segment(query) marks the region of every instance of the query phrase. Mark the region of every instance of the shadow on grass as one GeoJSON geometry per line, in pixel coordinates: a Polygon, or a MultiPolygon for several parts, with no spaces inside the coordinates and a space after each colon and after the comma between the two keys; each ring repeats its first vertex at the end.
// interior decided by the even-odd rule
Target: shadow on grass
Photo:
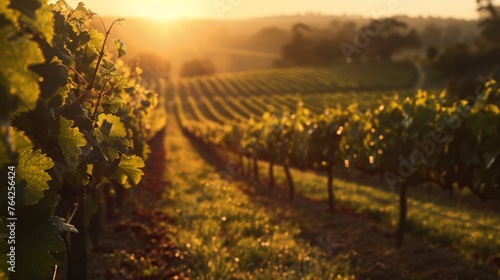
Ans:
{"type": "MultiPolygon", "coordinates": [[[[335,213],[329,212],[325,201],[313,200],[297,194],[293,202],[288,201],[286,186],[279,184],[273,189],[268,189],[267,180],[254,181],[243,176],[235,176],[228,179],[240,182],[239,187],[249,198],[253,204],[272,214],[273,222],[277,224],[284,220],[297,224],[301,231],[298,236],[313,245],[318,246],[331,256],[341,254],[350,253],[350,260],[352,268],[360,279],[454,279],[458,277],[462,279],[498,279],[494,269],[482,267],[474,267],[455,253],[437,246],[428,245],[412,237],[407,237],[403,248],[396,250],[394,244],[394,230],[391,225],[383,225],[370,220],[366,213],[360,213],[347,206],[337,205],[335,213]]],[[[205,162],[211,165],[219,172],[226,170],[229,159],[223,159],[219,153],[213,148],[209,147],[203,142],[185,133],[195,150],[205,162]]],[[[338,179],[360,183],[360,179],[352,175],[338,175],[338,179]]],[[[373,185],[373,177],[369,184],[373,185]]]]}

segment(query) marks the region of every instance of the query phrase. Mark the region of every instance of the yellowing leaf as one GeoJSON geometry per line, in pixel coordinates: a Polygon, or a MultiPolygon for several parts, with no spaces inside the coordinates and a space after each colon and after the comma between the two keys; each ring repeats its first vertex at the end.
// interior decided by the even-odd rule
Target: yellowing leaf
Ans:
{"type": "Polygon", "coordinates": [[[127,135],[123,122],[121,122],[120,118],[114,115],[108,114],[99,115],[97,123],[98,127],[94,131],[94,135],[99,143],[99,147],[104,155],[105,155],[108,161],[112,161],[119,158],[121,152],[123,154],[127,152],[127,148],[130,146],[130,142],[125,138],[127,135]]]}
{"type": "Polygon", "coordinates": [[[114,115],[108,114],[101,114],[98,118],[98,123],[97,121],[98,126],[103,133],[105,135],[109,137],[110,138],[121,138],[126,137],[126,132],[125,127],[123,123],[119,117],[114,115]]]}
{"type": "Polygon", "coordinates": [[[17,170],[20,179],[26,180],[26,186],[24,196],[26,204],[36,204],[43,196],[43,191],[49,189],[49,186],[47,182],[51,180],[50,175],[44,171],[53,167],[54,165],[53,161],[39,150],[33,151],[32,149],[28,149],[20,154],[17,170]]]}
{"type": "Polygon", "coordinates": [[[3,100],[0,104],[0,117],[7,118],[8,114],[14,111],[20,107],[24,109],[34,109],[40,92],[38,76],[27,68],[28,66],[44,62],[44,59],[41,51],[36,43],[24,37],[8,40],[8,36],[17,32],[17,28],[12,24],[8,23],[0,29],[0,63],[0,100],[3,100]]]}
{"type": "Polygon", "coordinates": [[[74,125],[74,121],[63,118],[60,118],[60,124],[59,133],[57,136],[56,140],[59,145],[62,149],[63,154],[66,161],[69,166],[73,172],[76,171],[77,167],[79,163],[78,157],[81,153],[81,149],[78,147],[85,146],[87,142],[83,135],[77,127],[73,128],[71,127],[74,125]]]}
{"type": "Polygon", "coordinates": [[[111,176],[111,178],[117,181],[121,184],[125,186],[129,184],[133,185],[137,185],[141,179],[144,174],[141,168],[145,167],[144,161],[140,157],[133,155],[129,157],[124,155],[121,159],[119,164],[118,164],[117,168],[111,176]]]}

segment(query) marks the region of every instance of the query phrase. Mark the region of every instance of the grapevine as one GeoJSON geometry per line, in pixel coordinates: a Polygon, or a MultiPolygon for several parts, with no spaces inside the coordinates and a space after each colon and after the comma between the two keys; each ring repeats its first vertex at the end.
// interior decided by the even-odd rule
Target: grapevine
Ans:
{"type": "MultiPolygon", "coordinates": [[[[2,238],[0,242],[1,257],[0,274],[9,276],[13,279],[52,279],[67,251],[67,279],[85,279],[86,232],[92,215],[102,204],[103,190],[110,186],[120,189],[138,185],[143,175],[144,161],[150,152],[146,142],[162,127],[152,126],[152,119],[158,114],[162,115],[157,94],[140,86],[140,78],[119,59],[126,54],[126,45],[118,39],[114,40],[115,51],[108,50],[106,44],[115,25],[122,24],[124,19],[115,20],[108,28],[102,22],[104,34],[94,28],[86,28],[88,21],[100,18],[81,3],[74,10],[63,0],[51,5],[43,1],[3,1],[0,5],[0,15],[2,22],[0,53],[5,58],[0,69],[2,108],[0,115],[0,163],[4,172],[10,166],[16,166],[17,173],[16,182],[18,193],[16,204],[17,218],[20,224],[16,233],[16,272],[8,269],[4,253],[8,248],[7,240],[2,238]],[[69,252],[66,247],[66,242],[71,247],[69,252]]],[[[7,224],[7,197],[2,197],[0,219],[3,231],[7,224]]]]}

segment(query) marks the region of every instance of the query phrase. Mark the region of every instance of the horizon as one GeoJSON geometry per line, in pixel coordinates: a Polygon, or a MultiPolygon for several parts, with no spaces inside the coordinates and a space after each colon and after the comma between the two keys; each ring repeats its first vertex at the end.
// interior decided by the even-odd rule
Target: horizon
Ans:
{"type": "MultiPolygon", "coordinates": [[[[428,0],[376,0],[372,3],[362,5],[361,0],[352,0],[348,3],[331,5],[328,0],[317,0],[313,2],[290,3],[290,0],[277,0],[269,4],[263,0],[245,1],[214,0],[195,3],[193,1],[169,0],[165,1],[157,0],[145,0],[140,2],[132,0],[111,0],[104,2],[96,0],[85,1],[86,7],[103,17],[117,17],[140,18],[158,21],[169,21],[186,19],[217,20],[246,20],[260,18],[314,14],[324,16],[338,16],[372,18],[377,18],[389,16],[406,16],[414,18],[423,17],[464,20],[476,20],[480,17],[476,10],[477,5],[475,0],[459,0],[451,7],[445,3],[428,0]],[[315,5],[322,8],[310,8],[315,5]]],[[[75,8],[79,0],[69,0],[65,2],[75,8]]],[[[48,3],[57,2],[53,0],[48,3]]]]}

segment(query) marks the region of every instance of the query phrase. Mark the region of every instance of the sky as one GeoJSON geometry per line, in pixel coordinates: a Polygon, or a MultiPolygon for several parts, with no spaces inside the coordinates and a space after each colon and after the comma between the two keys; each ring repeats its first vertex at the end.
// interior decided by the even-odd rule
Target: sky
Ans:
{"type": "MultiPolygon", "coordinates": [[[[303,14],[309,12],[330,15],[359,15],[367,17],[378,17],[378,15],[399,15],[449,17],[469,19],[477,19],[476,0],[449,0],[443,1],[427,0],[304,0],[181,0],[83,0],[87,7],[102,16],[131,17],[144,17],[156,20],[170,20],[182,18],[211,18],[223,20],[233,18],[248,18],[278,15],[288,15],[303,14]]],[[[74,8],[81,0],[66,0],[74,8]]]]}

